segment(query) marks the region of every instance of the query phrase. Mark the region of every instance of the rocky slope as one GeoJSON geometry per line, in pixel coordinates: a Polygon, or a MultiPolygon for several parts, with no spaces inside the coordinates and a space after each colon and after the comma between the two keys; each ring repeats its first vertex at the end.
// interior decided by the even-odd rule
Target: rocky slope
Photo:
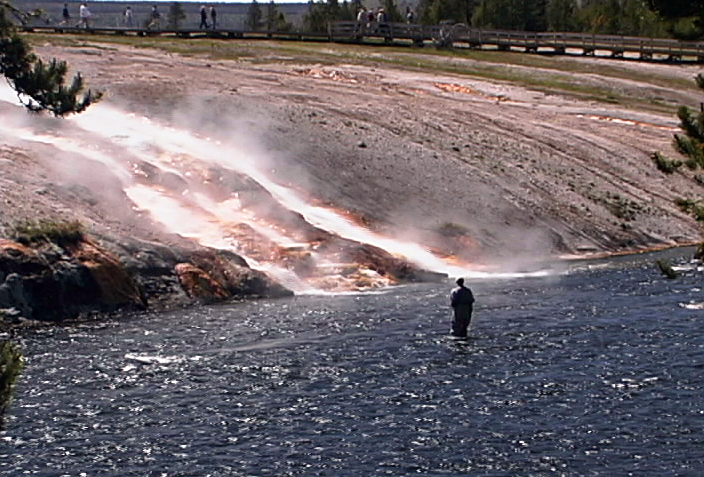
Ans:
{"type": "MultiPolygon", "coordinates": [[[[532,261],[563,255],[622,252],[694,242],[702,237],[696,223],[673,204],[675,197],[700,197],[702,185],[688,172],[664,177],[648,159],[653,150],[667,151],[677,124],[671,112],[654,112],[668,105],[699,106],[695,90],[681,86],[698,72],[696,67],[563,58],[591,72],[577,74],[558,68],[487,64],[460,57],[437,56],[435,69],[418,68],[411,51],[350,49],[325,52],[323,64],[292,57],[287,50],[210,42],[210,57],[182,56],[161,51],[91,43],[70,47],[38,46],[39,55],[63,59],[106,94],[106,102],[213,137],[243,137],[265,152],[262,165],[274,179],[298,190],[310,200],[344,210],[371,229],[390,236],[417,241],[445,255],[502,268],[522,267],[532,261]],[[613,92],[621,104],[597,101],[584,92],[597,87],[613,92]],[[549,92],[543,79],[574,85],[580,93],[549,92]],[[516,76],[515,82],[482,79],[492,67],[516,76]],[[216,60],[218,48],[237,48],[242,55],[238,60],[216,60]],[[527,89],[525,78],[543,86],[527,89]],[[357,55],[367,55],[359,61],[349,61],[357,55]]],[[[10,238],[14,225],[26,219],[81,220],[89,234],[85,247],[99,247],[137,283],[121,305],[186,301],[199,294],[220,299],[250,293],[279,296],[286,291],[241,264],[235,256],[206,250],[189,240],[171,234],[131,204],[114,177],[97,164],[0,131],[0,237],[10,238]],[[243,273],[259,284],[244,289],[223,277],[243,273]],[[79,172],[61,167],[62,160],[80,163],[79,172]]],[[[0,257],[19,256],[58,254],[59,259],[83,270],[87,261],[67,251],[29,251],[4,241],[0,257]]],[[[5,124],[22,124],[24,112],[4,101],[0,106],[5,124]]],[[[12,269],[0,270],[7,297],[12,269]]],[[[68,314],[91,308],[81,301],[68,314]]]]}

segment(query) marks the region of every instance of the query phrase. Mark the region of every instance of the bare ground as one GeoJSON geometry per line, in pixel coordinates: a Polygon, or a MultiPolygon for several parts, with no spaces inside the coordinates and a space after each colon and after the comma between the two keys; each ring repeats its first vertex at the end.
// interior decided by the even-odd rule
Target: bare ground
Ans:
{"type": "MultiPolygon", "coordinates": [[[[655,168],[648,156],[654,151],[668,152],[677,124],[671,108],[675,105],[699,106],[695,90],[680,87],[698,72],[697,67],[581,58],[562,58],[558,67],[500,64],[449,55],[425,58],[414,67],[414,50],[352,49],[342,54],[337,46],[318,63],[273,48],[257,50],[244,42],[239,47],[248,54],[236,60],[174,54],[163,51],[92,42],[72,47],[38,46],[40,56],[60,58],[82,73],[92,87],[106,91],[106,100],[126,109],[168,121],[188,121],[193,129],[226,137],[230,128],[248,132],[269,150],[267,166],[278,181],[297,187],[313,200],[347,210],[367,226],[390,235],[414,239],[445,252],[476,261],[515,263],[559,255],[624,252],[700,241],[701,227],[672,203],[678,197],[701,198],[702,187],[689,172],[665,176],[655,168]],[[463,240],[449,240],[448,231],[463,232],[463,240]],[[496,71],[515,80],[491,79],[496,71]],[[550,82],[563,84],[551,91],[550,82]]],[[[150,219],[133,212],[127,201],[119,211],[102,203],[99,195],[82,193],[87,178],[66,176],[51,164],[62,157],[48,146],[39,146],[0,134],[0,236],[19,220],[44,216],[67,218],[76,217],[101,234],[167,241],[150,219]]],[[[111,191],[116,188],[96,170],[91,187],[111,191]]],[[[17,116],[17,112],[5,103],[0,112],[17,116]]],[[[219,43],[211,42],[214,56],[219,43]]]]}

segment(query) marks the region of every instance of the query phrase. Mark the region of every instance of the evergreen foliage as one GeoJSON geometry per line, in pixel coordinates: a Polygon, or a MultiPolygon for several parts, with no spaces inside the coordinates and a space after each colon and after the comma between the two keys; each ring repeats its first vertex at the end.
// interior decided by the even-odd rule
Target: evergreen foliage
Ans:
{"type": "Polygon", "coordinates": [[[186,15],[184,10],[179,2],[175,2],[171,4],[171,5],[167,14],[167,29],[178,29],[182,21],[186,20],[186,15]]]}
{"type": "MultiPolygon", "coordinates": [[[[692,170],[704,169],[704,110],[694,114],[689,108],[682,106],[677,113],[680,120],[680,127],[685,135],[674,134],[673,146],[676,151],[686,157],[685,165],[692,170]]],[[[699,86],[704,92],[704,85],[699,86]]],[[[704,76],[699,75],[701,80],[704,76]]]]}
{"type": "Polygon", "coordinates": [[[258,31],[260,28],[262,23],[263,15],[261,8],[256,0],[252,0],[252,2],[249,7],[247,13],[245,24],[248,30],[253,31],[258,31]]]}
{"type": "Polygon", "coordinates": [[[48,111],[56,116],[61,116],[84,111],[88,106],[101,98],[102,93],[93,93],[90,89],[79,98],[84,88],[83,79],[79,73],[74,76],[69,86],[65,84],[68,68],[66,63],[54,59],[47,63],[36,57],[27,43],[17,35],[16,27],[8,17],[9,13],[22,23],[38,13],[28,14],[20,11],[4,0],[0,0],[0,74],[4,75],[11,86],[18,94],[20,102],[29,110],[35,112],[48,111]]]}
{"type": "Polygon", "coordinates": [[[266,30],[269,31],[290,31],[293,29],[293,25],[291,23],[287,22],[283,13],[279,12],[273,0],[271,0],[267,6],[265,18],[266,30]]]}
{"type": "MultiPolygon", "coordinates": [[[[704,170],[704,102],[701,102],[699,112],[695,112],[684,106],[680,107],[677,114],[680,120],[680,128],[684,134],[675,134],[672,143],[674,149],[684,157],[685,161],[670,161],[666,159],[659,153],[654,153],[652,158],[659,170],[667,173],[671,173],[683,164],[690,169],[698,172],[704,170]]],[[[693,200],[680,198],[675,201],[676,205],[682,210],[692,215],[699,222],[704,223],[704,201],[700,198],[693,200]]],[[[696,84],[704,96],[704,72],[695,77],[696,84]]],[[[699,258],[704,258],[704,243],[701,243],[695,255],[699,258]]]]}
{"type": "Polygon", "coordinates": [[[423,24],[456,23],[465,23],[476,28],[530,31],[574,31],[595,33],[659,37],[672,36],[684,39],[704,38],[704,3],[700,0],[674,0],[678,4],[687,5],[681,8],[671,8],[668,0],[420,0],[418,18],[423,24]]]}
{"type": "Polygon", "coordinates": [[[393,23],[400,23],[405,21],[404,17],[399,10],[394,0],[384,0],[383,4],[385,12],[387,17],[387,21],[393,23]]]}
{"type": "Polygon", "coordinates": [[[339,10],[340,8],[337,0],[329,0],[326,2],[315,2],[312,0],[308,4],[309,7],[308,12],[303,19],[304,29],[315,32],[323,32],[327,31],[327,26],[329,22],[339,20],[339,10]]]}
{"type": "Polygon", "coordinates": [[[677,18],[685,16],[693,16],[698,14],[702,14],[702,9],[704,9],[704,3],[700,0],[648,0],[649,6],[666,18],[677,18]]]}
{"type": "Polygon", "coordinates": [[[13,386],[21,372],[22,366],[22,354],[19,348],[13,343],[9,341],[0,342],[0,428],[2,428],[4,414],[11,400],[13,386]]]}
{"type": "MultiPolygon", "coordinates": [[[[692,170],[704,170],[704,101],[700,106],[700,112],[695,112],[684,106],[680,107],[677,114],[680,120],[680,127],[684,135],[675,134],[673,141],[673,147],[681,154],[685,156],[686,160],[684,164],[692,170]]],[[[695,79],[697,86],[702,92],[704,100],[704,73],[700,73],[695,79]]]]}
{"type": "Polygon", "coordinates": [[[326,32],[329,23],[336,21],[352,21],[356,20],[358,10],[361,8],[361,0],[353,0],[352,4],[346,0],[341,4],[336,0],[330,0],[318,2],[311,0],[308,4],[308,12],[303,18],[303,25],[305,30],[316,32],[326,32]]]}
{"type": "Polygon", "coordinates": [[[659,152],[656,152],[651,155],[651,158],[656,165],[657,169],[666,174],[672,174],[682,165],[682,161],[676,160],[669,160],[663,155],[659,152]]]}
{"type": "Polygon", "coordinates": [[[573,31],[575,28],[575,18],[574,16],[577,6],[573,0],[548,0],[546,7],[546,30],[551,31],[573,31]]]}

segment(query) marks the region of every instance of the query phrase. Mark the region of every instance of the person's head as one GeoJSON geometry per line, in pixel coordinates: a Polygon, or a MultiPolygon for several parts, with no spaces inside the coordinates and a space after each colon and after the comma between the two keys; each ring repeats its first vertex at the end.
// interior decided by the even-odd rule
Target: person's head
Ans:
{"type": "Polygon", "coordinates": [[[456,284],[459,286],[463,286],[464,284],[464,278],[461,277],[456,280],[456,284]]]}

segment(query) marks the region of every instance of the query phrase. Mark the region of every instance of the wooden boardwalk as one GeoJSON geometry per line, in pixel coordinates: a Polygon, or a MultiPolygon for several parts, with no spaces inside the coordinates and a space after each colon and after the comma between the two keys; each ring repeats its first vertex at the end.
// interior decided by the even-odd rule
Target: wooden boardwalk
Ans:
{"type": "Polygon", "coordinates": [[[331,41],[330,33],[325,33],[292,31],[288,32],[268,31],[250,31],[230,29],[158,29],[123,27],[109,27],[99,26],[88,28],[68,26],[48,25],[25,25],[20,27],[23,32],[92,35],[106,35],[148,37],[206,38],[223,39],[272,39],[306,41],[331,41]]]}
{"type": "Polygon", "coordinates": [[[329,25],[327,32],[273,31],[254,31],[223,29],[213,30],[183,29],[162,29],[107,27],[82,28],[51,25],[34,25],[21,27],[24,32],[140,36],[170,36],[179,38],[268,39],[306,41],[326,41],[365,44],[410,45],[420,46],[433,45],[452,46],[456,48],[489,49],[560,55],[564,54],[587,55],[662,61],[704,63],[704,41],[693,42],[653,38],[556,32],[527,32],[473,29],[463,24],[449,25],[425,25],[398,23],[360,25],[356,22],[334,22],[329,25]]]}
{"type": "Polygon", "coordinates": [[[704,41],[694,42],[653,38],[557,32],[529,32],[474,29],[462,24],[444,26],[436,25],[431,26],[396,23],[381,25],[365,25],[360,27],[356,22],[336,22],[331,25],[331,41],[365,42],[374,39],[392,43],[406,40],[420,45],[430,42],[441,45],[451,45],[458,48],[494,49],[504,51],[516,50],[535,53],[558,54],[604,55],[616,58],[631,57],[642,60],[686,61],[700,63],[704,63],[704,41]]]}

